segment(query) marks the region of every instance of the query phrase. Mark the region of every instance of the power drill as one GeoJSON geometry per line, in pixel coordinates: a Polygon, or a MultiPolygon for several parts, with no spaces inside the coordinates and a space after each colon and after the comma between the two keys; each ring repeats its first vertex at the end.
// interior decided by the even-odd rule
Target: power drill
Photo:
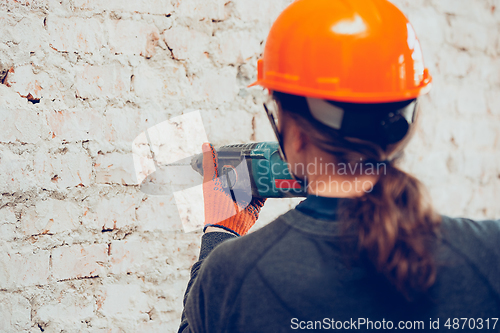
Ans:
{"type": "MultiPolygon", "coordinates": [[[[224,188],[236,192],[241,192],[249,196],[262,198],[306,197],[306,191],[303,185],[292,177],[287,165],[281,158],[278,151],[278,142],[261,142],[259,143],[237,144],[223,146],[217,149],[218,157],[218,174],[224,188]]],[[[191,165],[194,170],[203,175],[203,153],[193,157],[191,165]]]]}

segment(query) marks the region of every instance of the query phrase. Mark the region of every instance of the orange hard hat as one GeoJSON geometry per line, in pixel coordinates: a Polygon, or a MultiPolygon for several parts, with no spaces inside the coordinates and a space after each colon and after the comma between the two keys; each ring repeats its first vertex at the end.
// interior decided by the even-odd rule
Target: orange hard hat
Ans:
{"type": "Polygon", "coordinates": [[[424,66],[421,48],[413,27],[405,16],[396,6],[385,0],[298,0],[285,9],[272,26],[265,47],[263,58],[258,61],[258,79],[253,85],[260,85],[271,90],[302,96],[356,103],[383,103],[413,99],[430,91],[432,78],[424,66]]]}

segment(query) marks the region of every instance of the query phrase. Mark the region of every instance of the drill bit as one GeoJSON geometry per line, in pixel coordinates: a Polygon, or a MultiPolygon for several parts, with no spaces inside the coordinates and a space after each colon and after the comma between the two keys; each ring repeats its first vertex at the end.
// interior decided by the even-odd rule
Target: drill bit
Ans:
{"type": "Polygon", "coordinates": [[[172,163],[168,164],[163,165],[165,166],[191,166],[191,164],[189,163],[172,163]]]}
{"type": "Polygon", "coordinates": [[[201,175],[203,175],[203,171],[202,164],[203,155],[202,154],[198,154],[198,155],[181,160],[175,163],[161,164],[160,166],[155,159],[155,164],[158,168],[169,167],[186,167],[190,166],[193,170],[197,172],[201,175]]]}

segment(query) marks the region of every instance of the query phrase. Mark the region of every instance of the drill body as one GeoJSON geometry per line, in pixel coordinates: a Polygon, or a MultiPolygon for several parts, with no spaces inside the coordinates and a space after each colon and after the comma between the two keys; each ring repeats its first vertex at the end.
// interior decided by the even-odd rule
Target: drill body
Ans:
{"type": "MultiPolygon", "coordinates": [[[[223,186],[232,191],[243,193],[249,196],[263,198],[306,197],[306,191],[302,184],[293,178],[286,163],[280,158],[277,142],[263,142],[259,143],[237,144],[223,146],[217,149],[218,157],[218,173],[223,186]]],[[[193,169],[203,175],[203,154],[198,154],[192,160],[191,165],[193,169]]]]}

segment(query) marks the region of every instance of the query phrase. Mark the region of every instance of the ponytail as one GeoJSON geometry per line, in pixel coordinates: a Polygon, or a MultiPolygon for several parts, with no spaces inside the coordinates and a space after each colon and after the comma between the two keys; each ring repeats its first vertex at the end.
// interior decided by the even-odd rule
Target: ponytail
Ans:
{"type": "Polygon", "coordinates": [[[440,216],[435,213],[425,199],[423,186],[417,179],[394,166],[390,163],[386,163],[387,167],[384,174],[380,176],[379,180],[370,192],[361,197],[345,201],[344,208],[340,218],[349,225],[356,226],[358,237],[358,252],[378,272],[388,279],[394,287],[409,300],[416,294],[426,291],[435,282],[436,274],[436,269],[431,250],[432,238],[437,232],[437,228],[440,222],[440,216]]]}

